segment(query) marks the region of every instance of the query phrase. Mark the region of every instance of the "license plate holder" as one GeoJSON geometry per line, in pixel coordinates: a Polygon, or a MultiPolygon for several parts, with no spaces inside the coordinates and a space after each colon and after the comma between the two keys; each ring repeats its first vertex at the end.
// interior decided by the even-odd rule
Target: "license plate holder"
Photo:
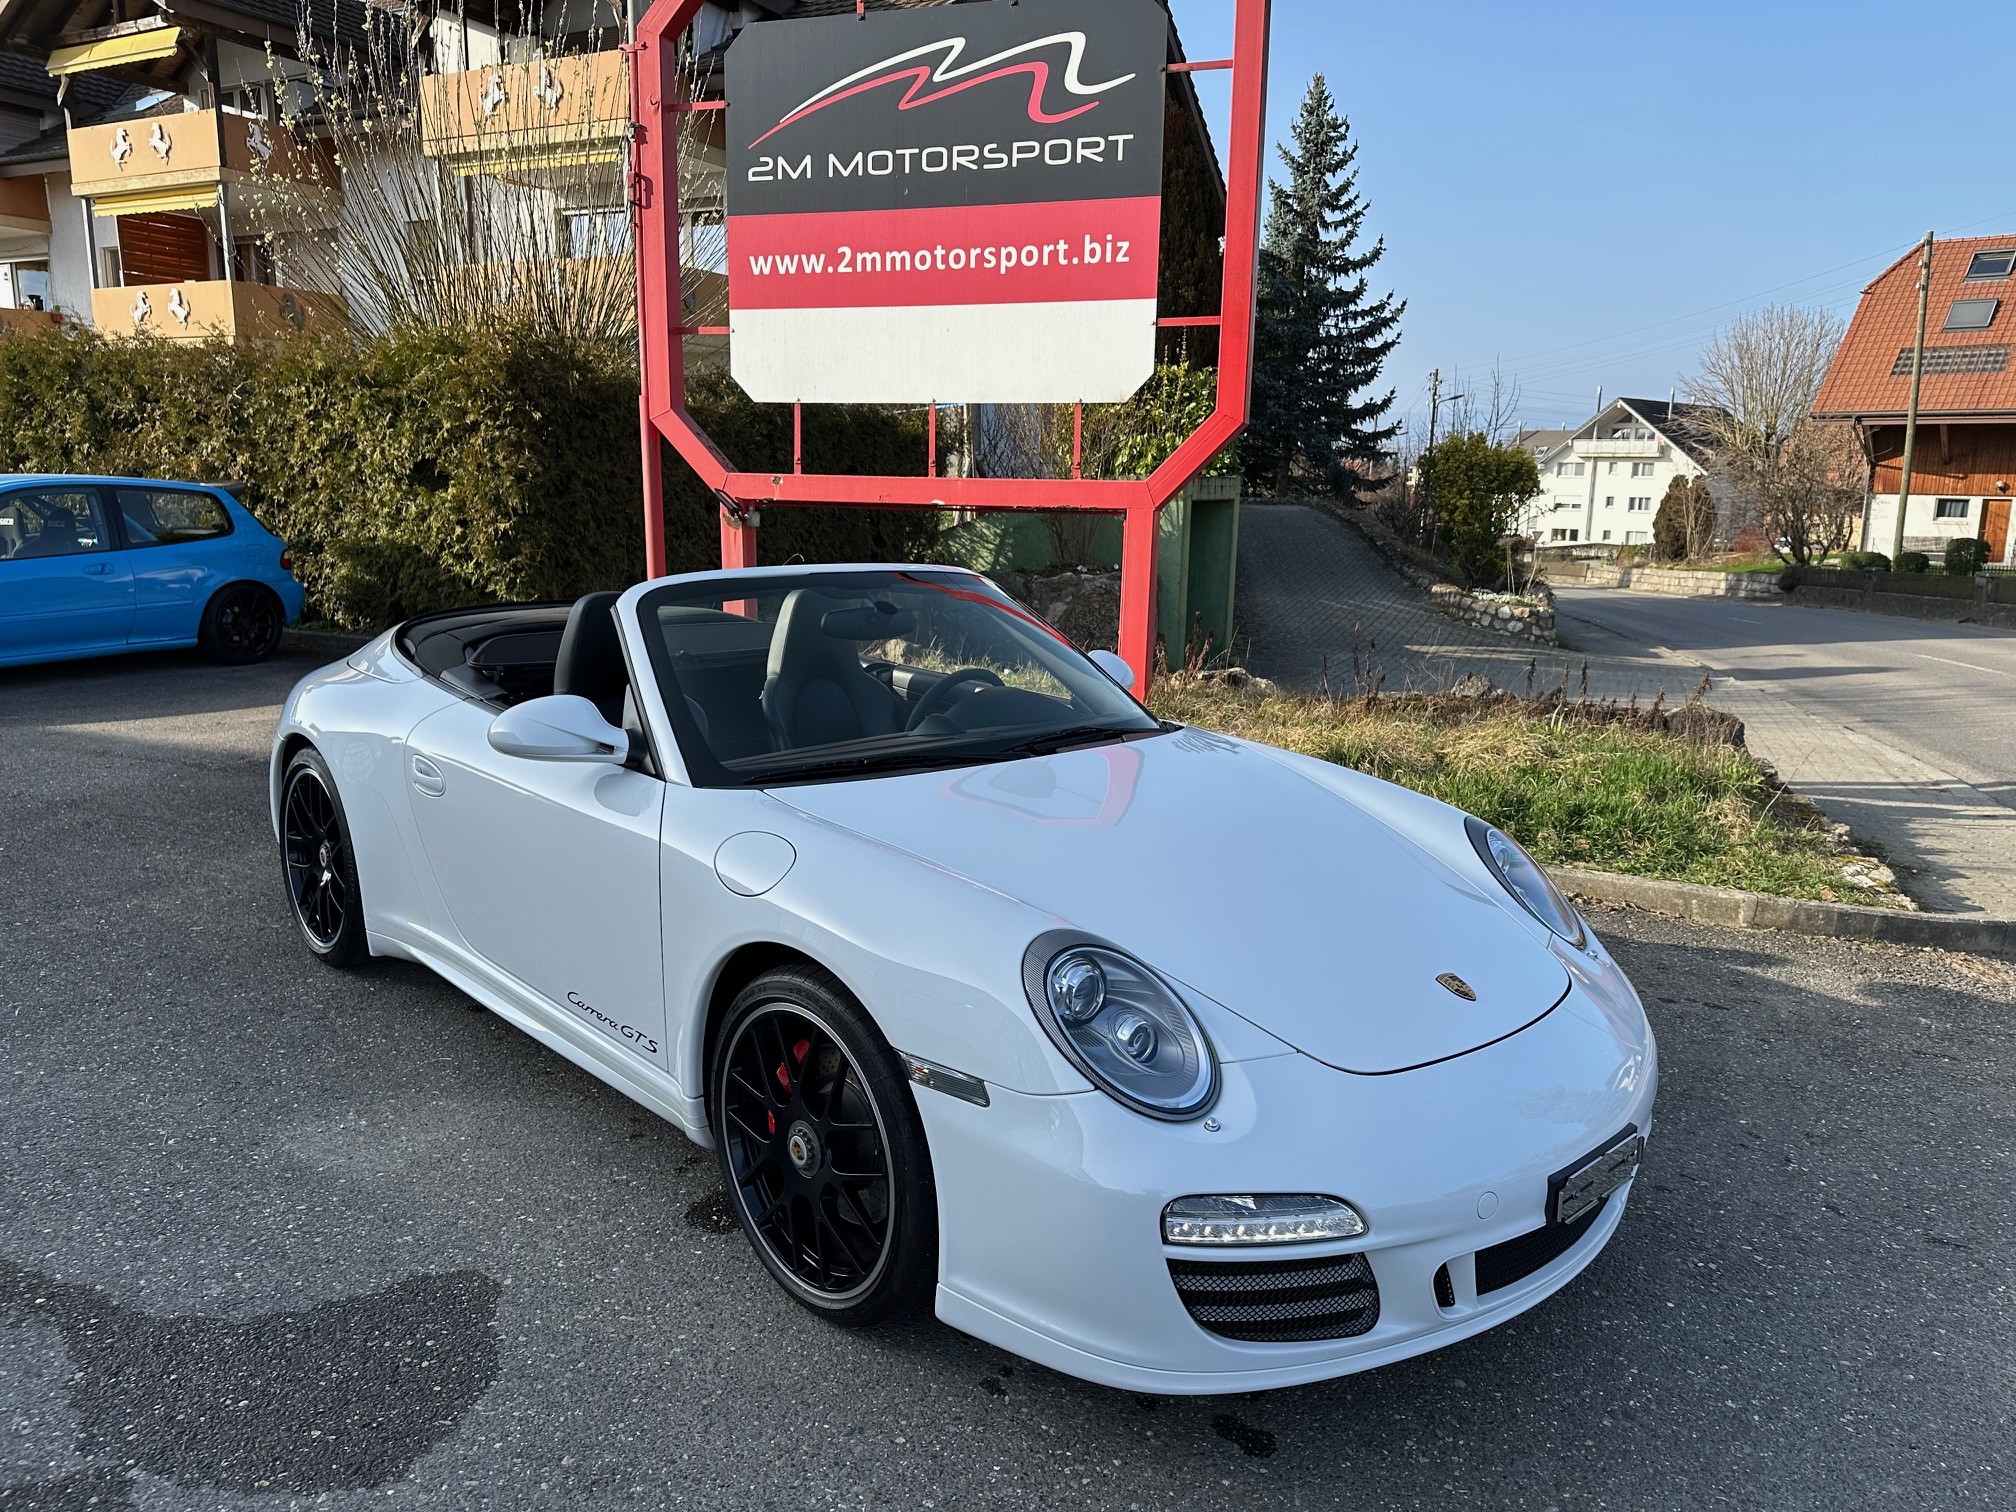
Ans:
{"type": "Polygon", "coordinates": [[[1601,1149],[1549,1178],[1548,1221],[1555,1224],[1571,1224],[1591,1213],[1635,1176],[1642,1164],[1645,1140],[1635,1126],[1629,1126],[1601,1149]]]}

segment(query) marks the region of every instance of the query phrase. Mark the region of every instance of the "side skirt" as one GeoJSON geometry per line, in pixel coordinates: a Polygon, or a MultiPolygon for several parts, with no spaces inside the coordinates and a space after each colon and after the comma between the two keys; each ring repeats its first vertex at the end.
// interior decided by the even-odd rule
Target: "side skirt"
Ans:
{"type": "Polygon", "coordinates": [[[410,960],[429,969],[492,1012],[595,1077],[674,1124],[695,1143],[711,1149],[714,1143],[702,1100],[690,1097],[670,1078],[623,1055],[588,1029],[448,942],[416,930],[401,936],[369,932],[368,943],[371,955],[410,960]]]}

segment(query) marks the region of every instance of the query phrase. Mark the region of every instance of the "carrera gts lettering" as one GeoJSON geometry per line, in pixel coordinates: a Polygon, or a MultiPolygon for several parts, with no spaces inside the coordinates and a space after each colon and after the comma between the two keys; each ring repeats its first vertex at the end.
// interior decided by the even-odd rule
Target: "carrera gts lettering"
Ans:
{"type": "Polygon", "coordinates": [[[583,1017],[597,1023],[651,1054],[659,1054],[659,1043],[643,1031],[614,1019],[595,1008],[576,993],[570,991],[564,1000],[583,1017]]]}

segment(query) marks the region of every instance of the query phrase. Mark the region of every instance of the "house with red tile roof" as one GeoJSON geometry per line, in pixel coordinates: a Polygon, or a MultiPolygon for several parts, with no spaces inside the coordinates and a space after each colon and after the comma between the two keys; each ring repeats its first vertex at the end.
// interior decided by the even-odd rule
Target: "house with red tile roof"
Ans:
{"type": "MultiPolygon", "coordinates": [[[[1906,548],[1939,556],[1954,537],[1984,539],[1992,562],[2009,563],[2016,554],[2016,533],[2010,530],[2012,492],[2016,494],[2016,234],[1935,243],[1912,490],[1904,512],[1906,548]]],[[[1894,538],[1917,320],[1920,252],[1914,248],[1869,284],[1815,401],[1815,418],[1853,423],[1872,467],[1861,544],[1888,554],[1894,538]]]]}

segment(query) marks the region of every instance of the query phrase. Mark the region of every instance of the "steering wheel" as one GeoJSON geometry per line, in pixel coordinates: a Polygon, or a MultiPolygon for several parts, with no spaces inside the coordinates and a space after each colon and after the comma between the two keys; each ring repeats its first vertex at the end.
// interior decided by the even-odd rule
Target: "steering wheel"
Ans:
{"type": "Polygon", "coordinates": [[[906,731],[916,730],[925,720],[939,713],[974,689],[971,685],[1005,686],[998,674],[983,668],[966,668],[947,675],[930,690],[910,713],[905,726],[906,731]]]}

